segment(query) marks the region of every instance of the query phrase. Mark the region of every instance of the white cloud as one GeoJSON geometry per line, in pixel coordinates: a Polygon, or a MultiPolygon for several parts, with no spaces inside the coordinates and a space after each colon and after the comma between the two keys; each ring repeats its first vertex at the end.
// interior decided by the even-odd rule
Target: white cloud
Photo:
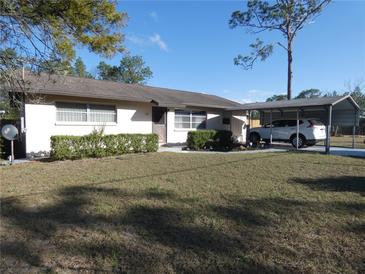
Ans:
{"type": "Polygon", "coordinates": [[[162,50],[166,52],[168,52],[168,48],[166,43],[162,39],[160,35],[156,33],[156,34],[153,35],[148,37],[149,36],[139,36],[134,34],[130,34],[126,35],[126,40],[131,43],[138,46],[143,47],[149,47],[155,45],[156,45],[162,50]]]}
{"type": "Polygon", "coordinates": [[[162,40],[159,34],[154,34],[154,35],[149,37],[150,41],[154,44],[155,44],[162,50],[167,52],[168,50],[167,44],[162,40]]]}
{"type": "Polygon", "coordinates": [[[159,17],[157,13],[158,12],[152,11],[149,13],[149,15],[156,23],[158,21],[159,17]]]}
{"type": "Polygon", "coordinates": [[[141,46],[146,44],[146,42],[144,38],[131,34],[132,35],[126,35],[126,40],[134,44],[141,46]]]}
{"type": "Polygon", "coordinates": [[[221,95],[223,94],[217,96],[221,96],[228,99],[229,100],[242,104],[244,103],[248,103],[253,102],[249,99],[240,99],[231,95],[232,96],[228,95],[221,95]]]}
{"type": "MultiPolygon", "coordinates": [[[[256,89],[252,89],[245,92],[234,92],[235,97],[232,96],[233,94],[232,92],[231,94],[231,100],[235,101],[242,104],[247,103],[262,102],[266,100],[266,99],[274,94],[274,92],[267,91],[256,89]],[[243,96],[243,98],[241,97],[240,96],[241,93],[243,96]]],[[[225,93],[224,90],[223,93],[225,93]]]]}
{"type": "Polygon", "coordinates": [[[248,90],[245,94],[247,95],[245,97],[249,100],[254,101],[252,102],[264,101],[269,97],[273,95],[274,93],[275,92],[262,90],[256,89],[250,89],[252,90],[248,90]]]}
{"type": "Polygon", "coordinates": [[[265,93],[267,92],[259,90],[253,89],[251,90],[250,90],[246,93],[252,94],[256,94],[265,93]]]}
{"type": "Polygon", "coordinates": [[[238,99],[236,98],[230,98],[228,97],[229,100],[234,101],[241,104],[250,103],[252,103],[257,102],[249,98],[238,99]]]}
{"type": "Polygon", "coordinates": [[[239,100],[239,103],[244,103],[242,104],[249,103],[253,103],[254,101],[253,100],[248,98],[244,98],[244,99],[239,100]]]}

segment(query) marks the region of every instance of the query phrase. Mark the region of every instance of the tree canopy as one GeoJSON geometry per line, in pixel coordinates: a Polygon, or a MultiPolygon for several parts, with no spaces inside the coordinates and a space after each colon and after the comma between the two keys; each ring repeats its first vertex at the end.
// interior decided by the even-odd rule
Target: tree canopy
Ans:
{"type": "MultiPolygon", "coordinates": [[[[0,83],[17,88],[22,85],[17,79],[15,68],[20,62],[30,70],[37,70],[49,62],[64,62],[66,65],[74,59],[76,46],[85,46],[92,52],[108,57],[124,50],[124,38],[121,32],[127,17],[125,13],[117,11],[116,2],[108,0],[58,0],[46,1],[30,0],[26,1],[20,0],[1,0],[0,5],[0,40],[1,50],[10,49],[17,53],[17,58],[4,58],[4,55],[0,55],[0,83]]],[[[62,64],[61,69],[65,69],[62,64]]]]}
{"type": "MultiPolygon", "coordinates": [[[[292,80],[292,63],[293,57],[292,50],[292,45],[297,33],[322,11],[325,6],[329,4],[332,0],[279,0],[275,1],[255,0],[248,0],[246,11],[239,10],[232,13],[229,23],[231,28],[241,27],[245,28],[255,35],[265,31],[278,31],[285,37],[285,45],[280,42],[275,43],[287,52],[288,61],[287,68],[288,72],[287,83],[287,98],[291,100],[292,80]]],[[[273,53],[274,43],[267,44],[257,38],[255,42],[249,45],[252,51],[248,56],[239,55],[234,59],[234,63],[241,66],[245,69],[251,69],[257,60],[264,61],[273,53]]]]}
{"type": "Polygon", "coordinates": [[[43,72],[53,74],[58,73],[56,74],[68,75],[72,75],[73,71],[72,64],[70,60],[63,60],[57,57],[57,56],[53,54],[46,60],[42,60],[42,61],[38,63],[38,68],[37,66],[36,72],[43,72]]]}
{"type": "Polygon", "coordinates": [[[107,64],[103,61],[99,63],[99,64],[97,67],[98,73],[98,77],[103,80],[120,81],[120,77],[119,68],[118,66],[114,66],[107,64]]]}
{"type": "Polygon", "coordinates": [[[354,87],[354,89],[350,92],[346,94],[350,94],[352,97],[360,107],[363,110],[365,110],[365,93],[363,89],[360,85],[358,85],[354,87]]]}
{"type": "Polygon", "coordinates": [[[39,67],[38,71],[40,72],[44,72],[52,74],[55,73],[66,75],[81,77],[86,78],[94,78],[93,75],[86,70],[86,67],[82,59],[79,57],[75,60],[74,64],[67,60],[63,61],[56,58],[52,56],[51,59],[44,61],[39,67]]]}
{"type": "Polygon", "coordinates": [[[121,61],[119,66],[113,66],[109,65],[104,62],[100,62],[98,66],[98,70],[99,78],[106,80],[111,80],[125,83],[134,84],[145,84],[147,80],[151,78],[153,74],[149,66],[146,65],[141,56],[130,56],[126,55],[121,61]]]}
{"type": "Polygon", "coordinates": [[[271,102],[276,101],[287,100],[287,96],[284,94],[280,94],[278,95],[274,95],[266,99],[266,102],[271,102]]]}
{"type": "Polygon", "coordinates": [[[86,66],[85,65],[80,57],[78,57],[75,62],[73,70],[73,75],[75,76],[87,78],[93,78],[93,76],[86,70],[86,66]]]}
{"type": "MultiPolygon", "coordinates": [[[[351,95],[352,97],[362,110],[365,110],[365,94],[364,87],[361,83],[357,83],[354,85],[348,84],[348,91],[344,92],[340,92],[336,91],[324,93],[319,90],[314,88],[301,91],[295,98],[296,99],[307,98],[314,98],[332,96],[338,96],[351,95]]],[[[286,100],[287,98],[285,94],[280,94],[278,95],[274,95],[266,99],[266,102],[278,101],[282,100],[286,100]]]]}
{"type": "Polygon", "coordinates": [[[311,88],[313,89],[309,89],[301,91],[295,98],[295,99],[308,98],[314,98],[321,97],[322,94],[320,90],[318,89],[317,89],[311,88]]]}

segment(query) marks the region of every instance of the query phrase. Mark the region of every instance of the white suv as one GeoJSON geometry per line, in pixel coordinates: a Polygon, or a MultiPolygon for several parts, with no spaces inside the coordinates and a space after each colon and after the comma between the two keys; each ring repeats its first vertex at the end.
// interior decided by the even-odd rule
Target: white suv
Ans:
{"type": "MultiPolygon", "coordinates": [[[[298,143],[299,147],[315,145],[318,142],[326,139],[326,129],[323,123],[315,119],[300,119],[299,122],[299,138],[298,143]]],[[[296,141],[297,120],[293,119],[286,119],[284,120],[276,120],[272,122],[272,137],[273,141],[290,142],[296,148],[297,139],[296,141]]],[[[250,142],[256,144],[262,140],[266,142],[270,142],[270,124],[267,124],[262,127],[254,128],[250,128],[250,142]]]]}

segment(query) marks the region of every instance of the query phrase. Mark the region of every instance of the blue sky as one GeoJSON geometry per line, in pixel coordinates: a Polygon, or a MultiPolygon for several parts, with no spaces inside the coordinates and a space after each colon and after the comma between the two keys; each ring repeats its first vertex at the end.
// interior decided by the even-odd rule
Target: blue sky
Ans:
{"type": "MultiPolygon", "coordinates": [[[[233,64],[233,58],[240,53],[244,54],[249,53],[248,46],[257,36],[248,33],[242,28],[231,30],[227,23],[233,11],[245,8],[246,1],[119,1],[118,10],[127,12],[129,17],[128,24],[124,31],[126,38],[126,47],[132,55],[141,55],[153,71],[154,77],[148,81],[148,85],[214,94],[242,102],[262,101],[273,94],[286,93],[286,52],[279,47],[275,47],[273,56],[264,62],[258,62],[252,70],[247,71],[233,64]]],[[[293,90],[294,96],[304,89],[318,88],[324,91],[343,91],[348,81],[365,83],[365,1],[346,1],[334,1],[321,15],[299,33],[294,45],[293,82],[293,90]]],[[[102,59],[111,64],[118,64],[122,56],[118,55],[109,60],[90,53],[85,49],[78,49],[78,55],[82,57],[89,71],[95,74],[97,65],[102,59]]],[[[281,33],[272,32],[259,35],[264,42],[276,42],[282,40],[281,33]]]]}

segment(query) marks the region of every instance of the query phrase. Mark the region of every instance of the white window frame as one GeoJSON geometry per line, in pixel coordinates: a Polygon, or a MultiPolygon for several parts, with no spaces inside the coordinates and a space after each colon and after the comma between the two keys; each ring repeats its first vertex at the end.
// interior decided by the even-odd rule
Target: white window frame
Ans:
{"type": "Polygon", "coordinates": [[[70,101],[59,101],[55,102],[55,125],[104,125],[108,125],[112,126],[117,125],[118,120],[117,109],[115,105],[109,104],[97,103],[99,102],[91,103],[80,102],[70,101]],[[86,107],[86,121],[58,121],[57,118],[57,112],[58,112],[57,108],[57,104],[72,104],[85,105],[86,107]],[[101,105],[113,107],[115,112],[115,121],[111,122],[102,122],[90,121],[91,112],[90,109],[90,105],[101,105]]]}
{"type": "MultiPolygon", "coordinates": [[[[183,109],[175,109],[174,114],[174,129],[178,131],[184,131],[199,130],[203,130],[207,128],[207,112],[203,110],[199,110],[183,109]],[[176,111],[184,111],[189,112],[189,116],[187,115],[177,115],[181,117],[183,116],[188,117],[189,117],[189,122],[185,122],[185,123],[189,123],[189,128],[182,128],[176,127],[176,111]],[[200,128],[192,127],[193,121],[193,117],[203,117],[205,118],[205,124],[204,128],[200,128]],[[203,112],[206,114],[197,116],[195,115],[193,116],[193,112],[203,112]]],[[[184,123],[183,121],[182,123],[184,123]]]]}

